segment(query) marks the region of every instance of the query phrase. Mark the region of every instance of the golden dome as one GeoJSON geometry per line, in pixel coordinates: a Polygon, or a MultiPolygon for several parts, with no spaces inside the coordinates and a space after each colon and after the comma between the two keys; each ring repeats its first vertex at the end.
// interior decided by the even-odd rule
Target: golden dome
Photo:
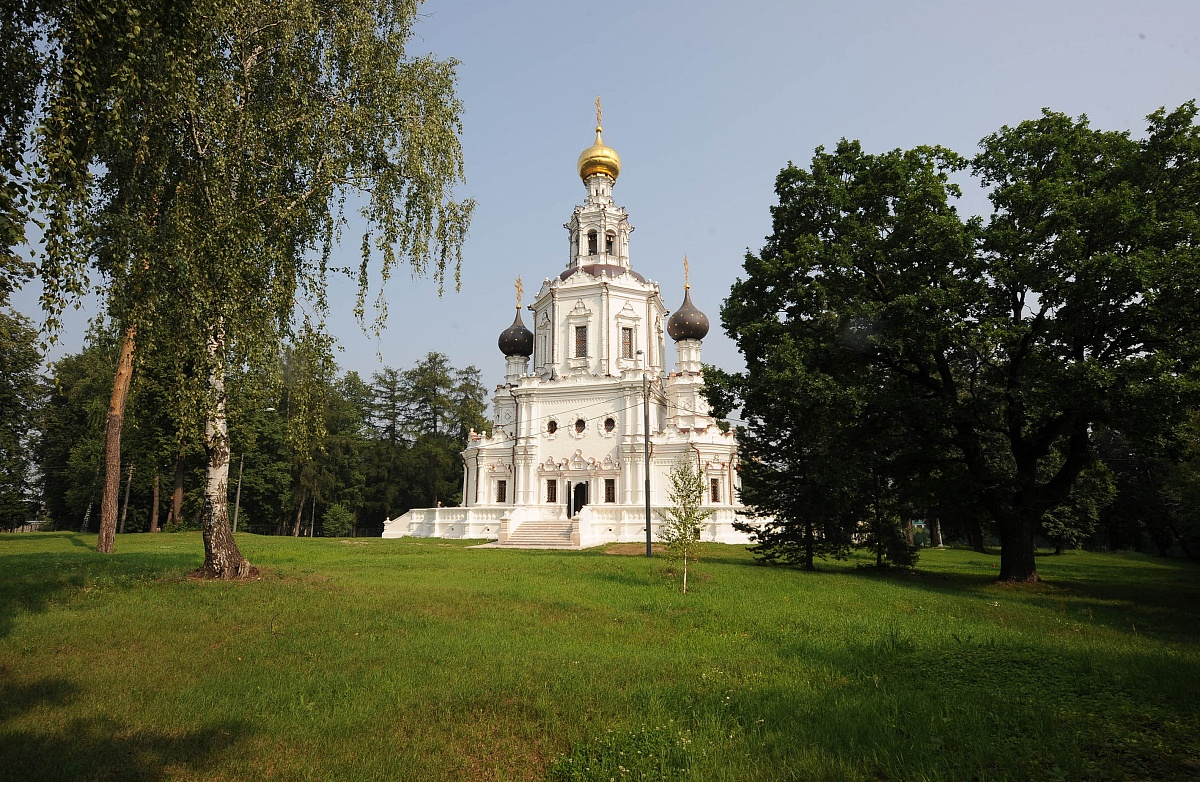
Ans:
{"type": "Polygon", "coordinates": [[[595,143],[580,154],[578,161],[578,169],[581,179],[586,182],[589,177],[598,174],[605,174],[615,182],[620,171],[621,161],[616,151],[604,144],[601,137],[601,127],[597,124],[595,143]]]}

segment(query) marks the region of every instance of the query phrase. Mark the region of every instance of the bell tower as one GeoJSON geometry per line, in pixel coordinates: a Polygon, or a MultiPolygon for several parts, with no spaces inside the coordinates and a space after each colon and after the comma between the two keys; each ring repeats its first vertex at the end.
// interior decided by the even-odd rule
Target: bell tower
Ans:
{"type": "Polygon", "coordinates": [[[658,286],[631,269],[628,240],[633,229],[625,208],[615,204],[612,192],[621,170],[621,159],[615,150],[604,143],[602,136],[602,108],[597,97],[595,141],[578,156],[577,171],[587,191],[583,204],[576,205],[565,227],[568,234],[568,262],[556,279],[546,279],[532,302],[534,347],[532,371],[541,380],[619,379],[621,375],[645,370],[665,374],[664,309],[658,286]]]}
{"type": "Polygon", "coordinates": [[[612,191],[621,169],[621,162],[617,152],[603,143],[602,136],[602,111],[599,96],[596,100],[596,136],[594,144],[582,152],[577,164],[580,177],[587,189],[587,196],[584,204],[576,206],[569,222],[564,225],[568,232],[569,246],[568,269],[583,267],[602,267],[612,275],[618,270],[629,270],[629,235],[632,231],[625,208],[614,205],[612,191]]]}

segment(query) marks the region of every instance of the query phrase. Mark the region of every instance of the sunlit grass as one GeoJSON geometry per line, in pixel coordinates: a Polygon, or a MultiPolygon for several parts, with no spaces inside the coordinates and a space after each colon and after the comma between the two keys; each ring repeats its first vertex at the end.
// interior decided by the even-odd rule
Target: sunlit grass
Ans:
{"type": "Polygon", "coordinates": [[[586,552],[472,550],[465,543],[430,540],[345,540],[239,537],[239,546],[265,577],[245,584],[205,583],[187,577],[201,560],[198,535],[122,535],[116,556],[97,555],[93,539],[64,533],[0,537],[0,776],[9,779],[728,779],[1194,779],[1200,776],[1200,569],[1191,564],[1116,554],[1039,557],[1040,586],[996,585],[997,557],[959,550],[926,551],[916,574],[879,574],[855,562],[827,564],[816,574],[756,565],[741,547],[706,546],[682,596],[669,560],[586,552]]]}

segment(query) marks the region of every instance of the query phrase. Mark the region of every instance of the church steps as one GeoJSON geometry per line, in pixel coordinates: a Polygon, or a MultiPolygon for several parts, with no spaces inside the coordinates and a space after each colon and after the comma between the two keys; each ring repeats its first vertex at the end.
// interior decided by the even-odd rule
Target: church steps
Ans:
{"type": "Polygon", "coordinates": [[[572,527],[569,521],[556,521],[544,522],[533,521],[523,523],[510,533],[505,541],[499,545],[503,547],[526,548],[573,548],[572,539],[572,527]]]}

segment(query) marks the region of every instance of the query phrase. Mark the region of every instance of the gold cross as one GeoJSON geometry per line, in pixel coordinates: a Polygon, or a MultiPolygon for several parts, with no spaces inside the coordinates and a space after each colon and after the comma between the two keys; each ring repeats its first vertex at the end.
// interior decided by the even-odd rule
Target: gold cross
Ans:
{"type": "Polygon", "coordinates": [[[521,306],[522,295],[523,291],[523,284],[519,275],[514,284],[516,289],[517,301],[516,306],[519,310],[521,306]]]}
{"type": "Polygon", "coordinates": [[[684,261],[685,283],[685,290],[690,289],[688,259],[685,253],[684,261]]]}
{"type": "Polygon", "coordinates": [[[601,127],[602,112],[601,107],[601,99],[599,95],[598,95],[595,102],[596,106],[596,116],[597,128],[601,127]]]}

